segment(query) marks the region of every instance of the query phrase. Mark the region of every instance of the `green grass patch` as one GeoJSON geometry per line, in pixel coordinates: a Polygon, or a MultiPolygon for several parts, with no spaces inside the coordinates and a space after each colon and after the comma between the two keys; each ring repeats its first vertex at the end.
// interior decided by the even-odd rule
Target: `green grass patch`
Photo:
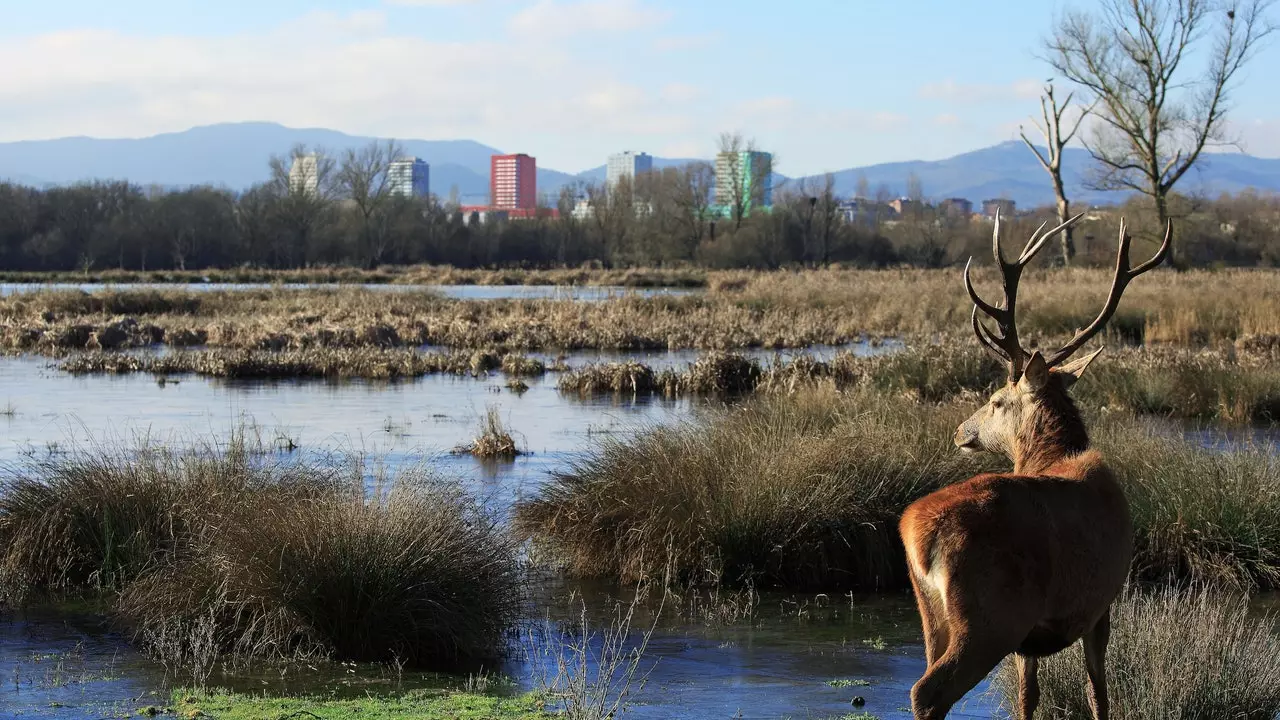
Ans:
{"type": "Polygon", "coordinates": [[[509,696],[485,695],[460,692],[419,690],[393,695],[375,695],[359,698],[287,697],[224,692],[199,692],[179,689],[173,693],[171,710],[174,715],[187,718],[208,717],[220,720],[274,720],[282,718],[318,717],[329,720],[537,720],[556,717],[546,711],[542,696],[538,693],[509,696]]]}

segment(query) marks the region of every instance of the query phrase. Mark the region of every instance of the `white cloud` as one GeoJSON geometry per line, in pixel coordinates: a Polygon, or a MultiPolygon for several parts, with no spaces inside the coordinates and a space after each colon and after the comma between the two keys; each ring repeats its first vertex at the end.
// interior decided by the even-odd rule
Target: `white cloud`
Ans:
{"type": "Polygon", "coordinates": [[[921,99],[960,103],[985,103],[1014,101],[1039,97],[1041,90],[1041,83],[1031,79],[1024,79],[1005,84],[958,83],[951,78],[938,82],[928,83],[918,88],[917,94],[921,99]]]}
{"type": "Polygon", "coordinates": [[[961,125],[962,122],[959,116],[953,113],[943,113],[933,117],[931,122],[935,125],[945,127],[953,127],[961,125]]]}
{"type": "Polygon", "coordinates": [[[621,32],[637,30],[662,24],[669,18],[667,13],[646,7],[638,0],[580,0],[576,2],[561,2],[557,0],[541,0],[514,15],[509,22],[509,29],[515,34],[533,35],[543,37],[558,37],[595,32],[621,32]]]}

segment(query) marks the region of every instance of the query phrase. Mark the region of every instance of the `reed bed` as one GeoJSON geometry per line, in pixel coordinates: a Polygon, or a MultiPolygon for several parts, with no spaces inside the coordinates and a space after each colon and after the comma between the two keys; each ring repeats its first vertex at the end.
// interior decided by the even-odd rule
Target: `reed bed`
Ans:
{"type": "MultiPolygon", "coordinates": [[[[1111,638],[1107,658],[1111,718],[1118,720],[1200,720],[1227,718],[1238,720],[1273,720],[1280,712],[1280,642],[1275,633],[1275,618],[1254,616],[1243,597],[1212,592],[1166,589],[1152,593],[1130,591],[1113,605],[1111,638]]],[[[1087,682],[1082,651],[1079,643],[1058,655],[1042,660],[1038,675],[1041,694],[1039,717],[1061,720],[1092,720],[1085,693],[1087,682]]],[[[1004,697],[1006,708],[1016,707],[1019,686],[1012,659],[997,672],[994,684],[1004,697]]]]}
{"type": "MultiPolygon", "coordinates": [[[[956,269],[863,271],[829,270],[713,274],[709,291],[691,296],[623,296],[597,301],[542,299],[474,301],[447,299],[426,292],[382,292],[350,287],[334,289],[272,289],[196,292],[172,290],[43,291],[0,297],[0,347],[13,352],[57,353],[99,346],[105,349],[152,343],[246,349],[297,349],[313,347],[383,347],[433,345],[455,348],[664,350],[686,348],[725,350],[750,347],[797,348],[894,336],[913,340],[968,337],[970,304],[956,269]]],[[[1280,353],[1280,272],[1260,270],[1160,272],[1153,281],[1134,285],[1110,326],[1110,343],[1217,348],[1233,343],[1273,349],[1273,358],[1280,353]]],[[[1020,322],[1025,340],[1044,346],[1064,339],[1098,313],[1111,279],[1106,270],[1029,271],[1024,284],[1020,322]]],[[[981,269],[978,282],[984,292],[995,293],[994,273],[981,269]]]]}
{"type": "MultiPolygon", "coordinates": [[[[986,395],[1005,380],[1005,369],[972,343],[950,343],[939,345],[914,345],[900,351],[864,357],[844,350],[827,362],[804,355],[766,365],[738,354],[715,352],[704,355],[685,369],[656,371],[636,361],[591,364],[561,374],[557,388],[568,395],[663,396],[736,396],[753,392],[784,393],[820,386],[906,395],[930,403],[986,395]]],[[[1120,349],[1107,352],[1076,391],[1079,400],[1087,406],[1156,416],[1246,424],[1280,424],[1280,369],[1265,355],[1207,350],[1193,351],[1159,347],[1147,349],[1120,349]]]]}
{"type": "MultiPolygon", "coordinates": [[[[515,528],[575,575],[626,580],[671,576],[692,583],[834,589],[903,587],[906,577],[896,523],[904,506],[929,491],[983,471],[1007,468],[1007,462],[988,456],[964,457],[950,445],[954,429],[974,408],[973,402],[930,404],[908,396],[872,391],[837,392],[829,388],[758,396],[739,406],[702,410],[696,420],[648,429],[631,438],[605,438],[516,509],[515,528]]],[[[1218,454],[1157,434],[1122,412],[1094,413],[1095,440],[1125,482],[1137,523],[1136,577],[1149,582],[1202,582],[1246,588],[1280,588],[1280,465],[1266,449],[1241,448],[1218,454]]]]}
{"type": "Polygon", "coordinates": [[[367,348],[345,349],[317,349],[279,351],[237,350],[174,351],[163,355],[140,355],[94,351],[76,354],[58,361],[57,368],[73,374],[108,374],[147,373],[157,375],[191,374],[230,379],[326,378],[331,379],[407,379],[436,374],[449,374],[480,377],[498,369],[512,377],[534,377],[546,373],[546,367],[538,360],[514,353],[501,354],[488,351],[423,352],[412,349],[385,349],[367,348]]]}
{"type": "Polygon", "coordinates": [[[455,268],[451,266],[409,265],[367,269],[342,266],[324,266],[287,270],[245,267],[224,269],[139,271],[117,270],[49,272],[24,272],[0,271],[0,283],[28,284],[67,283],[100,284],[126,283],[133,284],[331,284],[480,285],[668,287],[704,287],[707,281],[707,271],[692,267],[605,269],[586,265],[576,268],[520,269],[455,268]]]}
{"type": "Polygon", "coordinates": [[[90,450],[10,474],[0,487],[0,601],[18,604],[38,595],[106,595],[112,618],[165,663],[209,669],[220,656],[240,660],[316,658],[390,661],[453,670],[499,656],[523,595],[515,548],[493,518],[453,483],[415,469],[388,478],[374,471],[374,490],[365,489],[369,469],[360,464],[333,466],[275,459],[250,452],[244,443],[180,453],[147,448],[135,452],[90,450]]]}

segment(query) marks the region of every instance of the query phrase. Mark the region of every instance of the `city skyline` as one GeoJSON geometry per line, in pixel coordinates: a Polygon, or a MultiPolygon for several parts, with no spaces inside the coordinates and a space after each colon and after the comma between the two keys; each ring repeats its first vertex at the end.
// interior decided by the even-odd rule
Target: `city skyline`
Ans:
{"type": "MultiPolygon", "coordinates": [[[[101,7],[83,0],[70,0],[55,7],[36,5],[10,11],[0,32],[0,61],[12,70],[0,77],[0,103],[22,110],[0,119],[0,142],[72,136],[142,137],[220,122],[265,121],[378,136],[476,140],[496,147],[528,149],[551,168],[589,168],[617,148],[643,147],[660,157],[709,157],[719,132],[740,130],[775,152],[778,170],[794,176],[890,161],[934,160],[1009,140],[1039,112],[1036,99],[1050,71],[1034,57],[1038,42],[1062,8],[1094,8],[1094,0],[1033,6],[1000,0],[983,13],[936,0],[911,9],[815,0],[780,7],[761,2],[680,4],[672,0],[327,0],[317,3],[286,0],[268,5],[236,0],[210,7],[176,9],[156,0],[134,0],[101,7]],[[737,43],[760,48],[773,57],[801,58],[794,62],[752,63],[750,72],[736,71],[737,43]],[[569,86],[555,80],[567,72],[576,76],[569,86]]],[[[1240,79],[1232,107],[1231,132],[1243,140],[1243,149],[1260,157],[1280,157],[1280,100],[1266,92],[1265,73],[1280,57],[1274,42],[1263,48],[1240,79]]]]}

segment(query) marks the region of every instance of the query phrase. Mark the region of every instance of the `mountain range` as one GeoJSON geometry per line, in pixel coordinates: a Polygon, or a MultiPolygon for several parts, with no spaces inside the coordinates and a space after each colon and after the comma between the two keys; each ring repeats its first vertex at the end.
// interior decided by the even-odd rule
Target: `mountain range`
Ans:
{"type": "MultiPolygon", "coordinates": [[[[0,178],[35,186],[67,184],[89,179],[126,179],[137,184],[175,187],[209,184],[240,190],[267,179],[267,159],[273,154],[285,154],[296,143],[338,151],[363,146],[375,139],[326,129],[295,129],[272,123],[252,122],[211,125],[139,139],[101,139],[82,137],[0,143],[0,178]]],[[[1053,197],[1045,172],[1021,141],[1009,141],[942,160],[896,162],[847,169],[833,173],[837,195],[852,196],[862,176],[873,191],[883,183],[894,196],[905,192],[909,175],[918,177],[927,198],[960,197],[977,202],[990,197],[1006,197],[1025,207],[1052,203],[1053,197]]],[[[472,140],[400,140],[405,152],[425,159],[431,166],[431,188],[439,196],[447,196],[455,186],[462,202],[485,202],[488,190],[489,157],[501,151],[472,140]]],[[[1247,189],[1280,191],[1280,159],[1266,159],[1239,153],[1207,153],[1179,184],[1180,191],[1213,195],[1247,189]]],[[[1084,182],[1091,160],[1086,150],[1069,147],[1064,158],[1064,173],[1070,197],[1076,202],[1104,204],[1123,200],[1123,194],[1089,190],[1084,182]]],[[[604,164],[575,174],[538,167],[538,191],[553,195],[567,183],[602,181],[605,176],[604,164]]],[[[775,176],[775,186],[797,187],[818,178],[790,178],[775,176]]],[[[686,164],[688,158],[654,158],[655,168],[686,164]]]]}

